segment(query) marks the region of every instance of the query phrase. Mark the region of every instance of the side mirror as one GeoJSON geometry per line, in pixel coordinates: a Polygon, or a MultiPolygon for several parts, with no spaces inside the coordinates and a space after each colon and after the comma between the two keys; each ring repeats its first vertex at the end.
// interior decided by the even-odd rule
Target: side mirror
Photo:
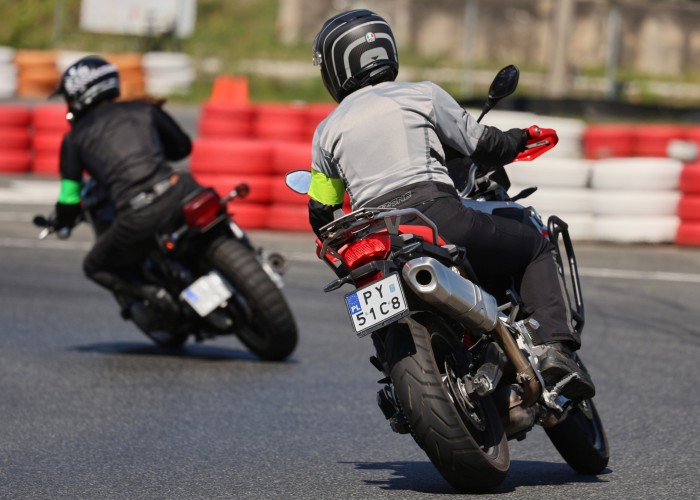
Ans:
{"type": "Polygon", "coordinates": [[[285,178],[285,182],[288,187],[299,194],[307,194],[310,188],[311,178],[311,172],[307,170],[295,170],[297,171],[292,171],[286,174],[285,178]]]}
{"type": "Polygon", "coordinates": [[[489,89],[487,100],[477,121],[480,122],[483,117],[499,101],[513,93],[517,87],[519,79],[519,70],[515,65],[510,65],[501,69],[494,78],[489,89]]]}

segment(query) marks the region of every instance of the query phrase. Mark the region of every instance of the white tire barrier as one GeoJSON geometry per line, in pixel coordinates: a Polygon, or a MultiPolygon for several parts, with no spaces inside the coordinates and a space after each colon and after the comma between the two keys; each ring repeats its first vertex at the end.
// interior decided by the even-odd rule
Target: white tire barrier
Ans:
{"type": "Polygon", "coordinates": [[[674,190],[678,188],[680,176],[684,164],[678,160],[667,158],[641,158],[615,158],[599,160],[593,164],[591,183],[592,189],[637,190],[674,190]]]}
{"type": "Polygon", "coordinates": [[[196,73],[192,59],[186,54],[180,53],[158,52],[150,52],[143,55],[142,62],[145,78],[145,84],[146,92],[150,94],[160,95],[164,95],[187,92],[190,88],[195,79],[196,73]]]}
{"type": "Polygon", "coordinates": [[[621,216],[666,216],[677,215],[678,207],[681,195],[679,191],[624,191],[594,190],[592,197],[592,208],[595,215],[604,216],[608,215],[621,216]]]}
{"type": "Polygon", "coordinates": [[[596,217],[593,238],[600,241],[631,243],[655,243],[672,242],[676,237],[677,231],[681,220],[676,216],[603,216],[596,217]]]}
{"type": "MultiPolygon", "coordinates": [[[[540,188],[527,198],[516,201],[523,206],[532,206],[540,213],[553,214],[561,216],[563,214],[592,213],[592,192],[588,189],[564,188],[548,187],[540,188]]],[[[512,185],[508,192],[512,196],[521,191],[525,186],[512,185]]]]}
{"type": "Polygon", "coordinates": [[[15,96],[17,91],[17,86],[18,72],[14,60],[15,52],[13,48],[0,46],[0,99],[9,99],[15,96]]]}
{"type": "Polygon", "coordinates": [[[678,190],[683,164],[678,160],[667,158],[622,158],[599,160],[594,164],[591,181],[593,192],[593,204],[596,217],[594,235],[595,239],[603,241],[656,243],[671,242],[675,240],[680,221],[677,213],[680,196],[678,190]]]}
{"type": "Polygon", "coordinates": [[[542,156],[532,161],[515,162],[505,167],[512,184],[523,186],[553,187],[584,188],[589,184],[593,161],[573,158],[551,158],[542,156]]]}

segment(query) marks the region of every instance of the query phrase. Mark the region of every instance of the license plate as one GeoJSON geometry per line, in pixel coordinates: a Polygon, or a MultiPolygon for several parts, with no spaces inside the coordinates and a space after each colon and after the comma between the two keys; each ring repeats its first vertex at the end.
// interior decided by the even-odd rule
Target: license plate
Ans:
{"type": "Polygon", "coordinates": [[[217,272],[213,271],[199,278],[188,287],[180,293],[180,297],[190,305],[200,316],[204,317],[223,304],[232,296],[232,292],[222,278],[217,272]]]}
{"type": "Polygon", "coordinates": [[[409,312],[404,293],[398,275],[394,273],[380,280],[376,281],[345,296],[346,304],[357,336],[362,337],[408,314],[409,312]]]}

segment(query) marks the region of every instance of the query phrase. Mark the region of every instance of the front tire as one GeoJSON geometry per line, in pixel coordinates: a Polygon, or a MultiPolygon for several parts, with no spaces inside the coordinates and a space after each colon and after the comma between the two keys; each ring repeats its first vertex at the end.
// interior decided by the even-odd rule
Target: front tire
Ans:
{"type": "Polygon", "coordinates": [[[214,242],[208,253],[208,257],[214,268],[224,276],[242,296],[252,314],[251,321],[246,325],[242,325],[237,328],[237,334],[243,344],[262,359],[273,361],[283,360],[291,354],[297,345],[298,337],[295,321],[284,296],[265,271],[252,251],[235,239],[222,239],[214,242]]]}
{"type": "Polygon", "coordinates": [[[401,407],[409,423],[413,437],[445,479],[460,492],[485,492],[493,489],[505,479],[509,468],[509,449],[499,416],[491,398],[469,398],[455,392],[455,384],[451,383],[450,372],[449,352],[459,348],[454,335],[439,322],[429,321],[417,322],[415,316],[403,320],[394,327],[387,337],[388,349],[398,361],[390,359],[390,374],[401,407]],[[406,344],[406,335],[412,337],[413,348],[409,353],[406,344]]]}

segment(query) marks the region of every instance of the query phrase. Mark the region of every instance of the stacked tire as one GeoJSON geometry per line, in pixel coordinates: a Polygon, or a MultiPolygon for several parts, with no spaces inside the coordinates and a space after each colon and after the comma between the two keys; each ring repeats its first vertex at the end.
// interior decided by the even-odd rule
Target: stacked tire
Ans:
{"type": "Polygon", "coordinates": [[[190,161],[190,168],[193,175],[202,185],[214,188],[220,195],[225,196],[238,184],[245,183],[250,187],[250,194],[242,199],[237,199],[230,204],[229,209],[237,223],[246,229],[260,229],[266,227],[269,205],[271,201],[272,184],[273,146],[267,142],[244,139],[210,138],[199,138],[195,141],[190,161]]]}
{"type": "Polygon", "coordinates": [[[60,150],[63,137],[70,127],[66,119],[67,108],[65,104],[58,103],[36,105],[32,111],[32,148],[33,154],[31,171],[38,175],[57,177],[59,174],[60,150]]]}
{"type": "Polygon", "coordinates": [[[279,141],[274,144],[272,202],[269,209],[267,224],[267,228],[275,230],[290,231],[310,231],[311,227],[309,223],[308,210],[308,196],[299,194],[288,188],[285,183],[285,174],[294,170],[309,170],[311,166],[311,159],[312,155],[310,142],[289,142],[279,141]]]}
{"type": "Polygon", "coordinates": [[[591,181],[593,200],[593,211],[595,218],[593,236],[596,240],[628,243],[633,242],[657,243],[674,242],[679,225],[679,218],[677,214],[680,193],[678,192],[679,180],[683,166],[682,162],[668,158],[612,158],[598,161],[594,164],[591,181]]]}
{"type": "Polygon", "coordinates": [[[158,96],[182,93],[186,93],[191,87],[195,79],[196,73],[192,59],[187,54],[171,52],[148,52],[143,55],[141,63],[144,73],[145,85],[145,89],[147,93],[158,96]]]}
{"type": "Polygon", "coordinates": [[[191,168],[200,182],[226,192],[237,182],[247,182],[251,188],[250,198],[245,202],[238,201],[232,204],[232,210],[241,213],[248,209],[239,223],[248,228],[262,228],[291,231],[309,231],[307,203],[309,197],[292,192],[285,184],[285,174],[296,169],[309,169],[311,165],[311,142],[316,126],[334,109],[335,104],[319,103],[311,104],[251,103],[244,99],[217,99],[213,97],[203,105],[198,127],[199,133],[191,160],[191,168]]]}
{"type": "Polygon", "coordinates": [[[695,246],[700,246],[700,163],[693,163],[684,165],[681,173],[679,185],[680,195],[680,199],[678,209],[678,216],[680,221],[675,241],[677,244],[686,246],[690,245],[695,246]]]}
{"type": "Polygon", "coordinates": [[[518,162],[508,165],[506,169],[512,184],[509,193],[512,197],[526,187],[534,186],[538,188],[533,194],[526,198],[518,201],[521,205],[534,207],[541,216],[545,224],[551,215],[556,215],[567,223],[572,239],[583,240],[591,239],[593,230],[592,198],[589,184],[593,161],[579,158],[549,158],[542,156],[530,162],[518,162]]]}
{"type": "Polygon", "coordinates": [[[29,151],[30,143],[30,134],[29,129],[31,121],[31,112],[27,107],[16,105],[3,105],[0,111],[0,173],[7,174],[18,174],[30,172],[31,166],[31,156],[29,151]]]}
{"type": "Polygon", "coordinates": [[[15,60],[18,70],[18,83],[17,94],[22,97],[35,98],[46,98],[56,87],[60,78],[60,74],[56,64],[56,53],[52,51],[28,50],[18,50],[15,55],[15,60]]]}
{"type": "Polygon", "coordinates": [[[16,65],[14,61],[15,55],[15,50],[10,47],[4,47],[0,46],[0,99],[8,99],[12,98],[16,95],[18,74],[16,65]]]}

